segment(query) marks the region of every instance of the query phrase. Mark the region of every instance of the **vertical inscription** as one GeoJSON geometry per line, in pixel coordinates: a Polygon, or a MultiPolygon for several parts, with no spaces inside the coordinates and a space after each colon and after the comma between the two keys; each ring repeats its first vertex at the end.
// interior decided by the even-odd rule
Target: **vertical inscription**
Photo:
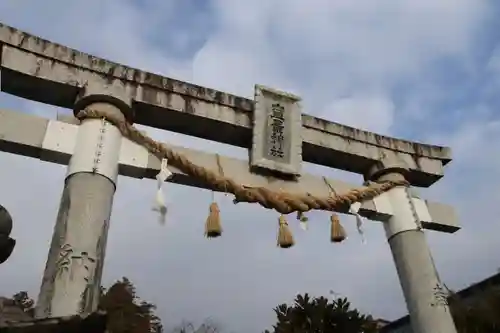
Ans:
{"type": "Polygon", "coordinates": [[[56,263],[57,271],[57,276],[58,278],[62,277],[64,273],[69,273],[71,267],[71,263],[72,259],[73,249],[71,245],[67,243],[65,243],[61,248],[60,250],[58,259],[56,263]]]}
{"type": "Polygon", "coordinates": [[[87,252],[81,252],[81,256],[74,256],[75,259],[81,259],[80,264],[84,270],[83,275],[83,279],[85,282],[85,286],[82,292],[79,307],[79,313],[88,313],[92,312],[93,300],[94,292],[93,294],[93,289],[96,265],[96,258],[90,257],[87,252]]]}
{"type": "Polygon", "coordinates": [[[56,281],[64,271],[69,270],[69,267],[66,261],[72,252],[71,246],[65,242],[67,236],[68,226],[68,218],[69,212],[72,206],[72,202],[70,194],[66,186],[61,197],[61,202],[57,217],[56,223],[49,251],[49,255],[47,260],[37,305],[35,309],[35,315],[38,319],[52,316],[52,305],[51,301],[55,293],[55,285],[56,281]]]}
{"type": "Polygon", "coordinates": [[[283,105],[279,103],[273,103],[271,106],[271,111],[269,115],[269,125],[270,131],[268,131],[268,142],[269,142],[267,154],[270,157],[278,158],[282,160],[285,156],[285,141],[284,133],[285,127],[285,109],[283,105]]]}
{"type": "Polygon", "coordinates": [[[265,169],[289,176],[296,176],[300,175],[302,156],[302,119],[300,102],[300,98],[294,95],[258,85],[257,84],[255,92],[255,99],[253,119],[253,133],[251,159],[251,167],[257,167],[253,170],[265,169]]]}
{"type": "Polygon", "coordinates": [[[448,303],[449,292],[441,283],[437,283],[435,287],[433,289],[434,298],[434,302],[431,303],[431,306],[442,306],[446,308],[444,309],[447,309],[448,303]]]}

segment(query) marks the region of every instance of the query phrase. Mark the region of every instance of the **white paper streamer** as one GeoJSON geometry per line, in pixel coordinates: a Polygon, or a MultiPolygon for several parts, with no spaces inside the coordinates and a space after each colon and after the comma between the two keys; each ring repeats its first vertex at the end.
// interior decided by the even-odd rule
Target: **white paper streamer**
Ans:
{"type": "Polygon", "coordinates": [[[363,245],[364,244],[366,244],[366,240],[364,235],[363,226],[363,222],[362,218],[358,213],[359,210],[361,206],[361,202],[353,203],[350,207],[350,213],[354,215],[356,219],[356,225],[358,233],[361,236],[363,245]]]}
{"type": "Polygon", "coordinates": [[[302,230],[307,231],[308,229],[308,219],[304,214],[303,212],[298,212],[297,215],[297,220],[299,220],[299,225],[302,230]]]}
{"type": "Polygon", "coordinates": [[[172,172],[168,168],[168,160],[166,159],[162,159],[159,173],[156,175],[157,183],[157,190],[155,199],[155,203],[153,207],[153,211],[159,212],[159,221],[161,225],[165,225],[166,221],[167,206],[166,206],[164,197],[163,195],[162,186],[166,180],[172,176],[172,172]]]}
{"type": "Polygon", "coordinates": [[[302,230],[307,231],[308,229],[308,225],[307,221],[300,221],[300,226],[302,230]]]}

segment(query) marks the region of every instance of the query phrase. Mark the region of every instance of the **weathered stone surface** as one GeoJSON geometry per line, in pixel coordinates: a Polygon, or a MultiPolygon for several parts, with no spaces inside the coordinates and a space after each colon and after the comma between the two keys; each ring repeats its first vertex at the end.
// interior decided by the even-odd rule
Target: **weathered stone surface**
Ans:
{"type": "MultiPolygon", "coordinates": [[[[48,41],[7,26],[0,24],[0,30],[2,90],[6,92],[53,105],[71,108],[81,89],[90,86],[105,87],[115,95],[132,100],[137,123],[251,149],[252,141],[252,120],[254,108],[254,101],[222,92],[150,73],[98,58],[48,41]]],[[[413,185],[427,187],[443,177],[443,166],[451,160],[450,148],[423,144],[389,137],[349,127],[308,115],[302,114],[302,160],[361,174],[367,173],[374,164],[397,165],[409,169],[408,179],[413,185]]]]}
{"type": "Polygon", "coordinates": [[[0,297],[0,328],[10,322],[29,320],[33,318],[26,313],[18,306],[15,303],[12,299],[4,297],[0,297]]]}

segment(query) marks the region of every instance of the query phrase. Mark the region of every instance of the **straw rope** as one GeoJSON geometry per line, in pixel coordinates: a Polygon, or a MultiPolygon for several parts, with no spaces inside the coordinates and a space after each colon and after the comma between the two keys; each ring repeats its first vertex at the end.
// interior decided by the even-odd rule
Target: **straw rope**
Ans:
{"type": "Polygon", "coordinates": [[[283,192],[274,191],[264,187],[248,187],[238,183],[223,174],[218,174],[191,162],[186,157],[163,144],[154,140],[134,127],[129,123],[119,118],[90,108],[77,112],[76,117],[81,120],[88,119],[105,119],[117,127],[124,137],[142,146],[161,160],[166,157],[169,163],[191,177],[198,179],[207,184],[212,190],[230,193],[235,196],[234,202],[257,203],[266,208],[273,209],[282,214],[288,214],[294,212],[302,213],[313,210],[335,211],[341,209],[347,211],[349,206],[354,203],[369,200],[397,186],[408,186],[408,181],[388,181],[381,183],[372,183],[360,189],[355,189],[343,194],[336,194],[326,197],[318,197],[308,194],[299,195],[283,192]]]}

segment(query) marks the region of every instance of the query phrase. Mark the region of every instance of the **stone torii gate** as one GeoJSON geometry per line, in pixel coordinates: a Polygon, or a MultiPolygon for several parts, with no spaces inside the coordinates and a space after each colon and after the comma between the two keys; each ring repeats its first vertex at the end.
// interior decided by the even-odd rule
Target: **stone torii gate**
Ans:
{"type": "MultiPolygon", "coordinates": [[[[420,144],[388,137],[334,123],[301,113],[300,97],[256,85],[255,101],[150,73],[108,61],[37,37],[0,23],[1,91],[26,98],[77,111],[91,108],[114,118],[250,149],[250,161],[243,161],[185,148],[169,146],[196,164],[216,173],[223,169],[224,175],[250,187],[265,187],[294,194],[308,193],[314,196],[327,197],[331,192],[342,193],[362,186],[302,173],[300,162],[304,161],[361,174],[369,181],[399,180],[405,179],[414,187],[429,187],[444,175],[443,166],[451,161],[449,148],[420,144]]],[[[154,178],[160,169],[160,160],[141,146],[123,137],[120,131],[106,120],[61,117],[56,120],[49,120],[17,112],[0,110],[0,150],[69,166],[36,310],[37,317],[63,316],[96,310],[102,273],[110,215],[118,174],[138,178],[154,178]],[[71,270],[72,274],[64,274],[64,270],[71,270]]],[[[450,233],[460,230],[452,207],[420,199],[413,190],[400,186],[361,204],[359,214],[384,225],[415,333],[456,333],[446,302],[441,302],[435,290],[441,286],[422,228],[450,233]]],[[[173,176],[167,181],[202,188],[210,186],[172,167],[173,176]]],[[[338,212],[350,214],[348,206],[338,212]]]]}

